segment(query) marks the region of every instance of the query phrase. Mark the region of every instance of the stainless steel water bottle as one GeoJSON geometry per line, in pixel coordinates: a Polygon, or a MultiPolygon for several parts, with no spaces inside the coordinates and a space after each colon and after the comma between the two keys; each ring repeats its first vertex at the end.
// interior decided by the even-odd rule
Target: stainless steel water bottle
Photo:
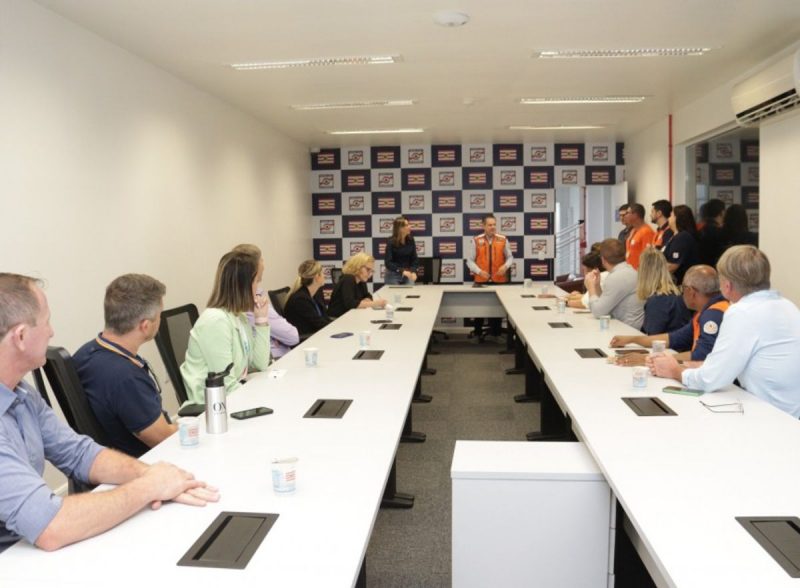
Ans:
{"type": "Polygon", "coordinates": [[[224,371],[217,373],[209,373],[205,381],[205,399],[206,431],[210,434],[219,434],[227,432],[228,428],[228,417],[226,405],[226,395],[224,381],[225,377],[228,376],[233,366],[232,362],[224,371]]]}

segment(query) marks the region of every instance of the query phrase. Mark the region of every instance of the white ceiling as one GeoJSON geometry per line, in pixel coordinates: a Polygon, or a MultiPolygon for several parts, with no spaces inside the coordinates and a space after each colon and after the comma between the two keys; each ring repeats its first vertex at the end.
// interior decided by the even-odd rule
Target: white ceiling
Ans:
{"type": "Polygon", "coordinates": [[[363,144],[578,140],[623,140],[800,39],[800,0],[463,0],[459,2],[364,0],[37,0],[44,5],[181,78],[241,108],[310,147],[363,144]],[[715,48],[704,57],[583,60],[536,60],[531,55],[538,49],[585,49],[700,46],[715,48]],[[227,67],[229,63],[364,54],[401,54],[404,60],[396,65],[307,68],[240,72],[227,67]],[[650,95],[642,104],[577,106],[524,106],[517,103],[520,97],[570,95],[618,95],[623,94],[650,95]],[[403,98],[418,100],[415,106],[326,111],[293,111],[289,105],[403,98]],[[423,127],[425,134],[335,137],[324,134],[328,130],[423,127]],[[508,131],[507,125],[597,124],[609,126],[601,131],[508,131]],[[462,28],[449,29],[433,24],[433,13],[450,7],[469,13],[472,21],[462,28]]]}

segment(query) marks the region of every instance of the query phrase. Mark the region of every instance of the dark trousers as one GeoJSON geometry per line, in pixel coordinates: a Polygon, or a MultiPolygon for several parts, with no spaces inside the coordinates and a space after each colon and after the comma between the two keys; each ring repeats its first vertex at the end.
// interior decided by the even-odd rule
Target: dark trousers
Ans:
{"type": "Polygon", "coordinates": [[[481,334],[482,330],[483,330],[484,320],[488,320],[489,329],[488,330],[488,334],[492,336],[497,336],[501,335],[502,325],[502,318],[496,317],[487,319],[481,318],[473,318],[474,330],[475,334],[481,334]]]}

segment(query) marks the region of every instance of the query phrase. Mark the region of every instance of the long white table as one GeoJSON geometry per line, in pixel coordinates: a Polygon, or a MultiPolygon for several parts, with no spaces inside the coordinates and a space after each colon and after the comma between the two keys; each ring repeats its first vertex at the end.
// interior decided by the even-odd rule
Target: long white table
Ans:
{"type": "Polygon", "coordinates": [[[608,345],[613,334],[630,334],[636,331],[614,320],[609,331],[600,331],[598,322],[592,315],[531,310],[532,305],[548,304],[547,299],[522,299],[519,292],[499,290],[498,295],[527,345],[529,357],[543,372],[547,386],[600,467],[641,541],[639,551],[657,583],[669,586],[797,586],[797,580],[790,577],[735,520],[737,516],[800,516],[800,462],[795,455],[800,444],[800,421],[734,386],[702,397],[708,403],[742,401],[744,414],[713,413],[701,405],[698,398],[663,393],[661,388],[675,381],[650,376],[646,389],[633,389],[631,369],[608,364],[604,359],[581,359],[575,348],[599,348],[612,355],[608,345]],[[656,396],[674,410],[678,416],[638,417],[620,398],[630,396],[656,396]],[[552,329],[547,322],[570,322],[572,329],[552,329]]]}
{"type": "Polygon", "coordinates": [[[122,576],[126,583],[149,581],[189,582],[194,586],[209,586],[233,580],[237,585],[350,586],[356,582],[426,351],[431,327],[447,292],[473,293],[486,299],[494,291],[563,412],[571,416],[573,428],[593,456],[641,540],[640,551],[657,581],[669,586],[797,586],[735,520],[736,515],[800,515],[799,421],[734,387],[704,398],[714,401],[741,399],[745,414],[713,414],[694,398],[663,394],[660,389],[670,381],[650,377],[647,390],[633,390],[630,370],[606,364],[603,359],[580,359],[575,347],[607,347],[612,334],[633,332],[614,320],[606,333],[590,315],[531,310],[531,305],[554,305],[553,299],[521,298],[539,291],[538,284],[532,291],[517,286],[477,289],[464,286],[426,286],[387,290],[384,294],[421,295],[400,304],[415,308],[411,313],[396,312],[395,321],[405,325],[398,331],[383,331],[369,321],[384,317],[380,311],[351,311],[303,344],[320,349],[320,367],[304,368],[301,348],[293,351],[274,365],[287,373],[277,381],[262,373],[229,398],[229,411],[262,405],[274,408],[276,414],[242,422],[232,420],[227,435],[203,435],[199,449],[184,451],[173,437],[146,455],[146,461],[170,460],[222,488],[222,502],[200,509],[168,504],[159,512],[143,512],[104,535],[47,555],[23,542],[0,555],[0,582],[18,586],[106,586],[122,576]],[[276,512],[281,516],[245,570],[230,571],[179,567],[174,565],[220,511],[276,512]],[[299,457],[297,493],[291,496],[276,496],[270,486],[269,459],[291,455],[299,457]],[[354,399],[344,419],[330,421],[301,418],[317,397],[354,399]],[[679,414],[675,417],[638,417],[619,399],[623,396],[658,396],[679,414]],[[380,361],[352,361],[358,348],[357,331],[371,329],[373,348],[387,351],[380,361]],[[551,329],[550,321],[570,321],[572,329],[551,329]],[[331,333],[353,331],[353,338],[330,339],[331,333]]]}

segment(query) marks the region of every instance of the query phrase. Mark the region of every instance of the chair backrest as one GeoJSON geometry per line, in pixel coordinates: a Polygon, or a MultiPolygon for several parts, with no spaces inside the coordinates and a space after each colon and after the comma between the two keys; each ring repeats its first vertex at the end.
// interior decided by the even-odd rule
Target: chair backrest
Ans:
{"type": "Polygon", "coordinates": [[[199,316],[197,308],[193,303],[162,311],[160,327],[155,339],[156,344],[180,405],[186,402],[188,397],[180,371],[180,365],[184,362],[189,340],[190,333],[199,316]]]}
{"type": "Polygon", "coordinates": [[[44,369],[51,389],[68,423],[72,429],[81,434],[87,435],[103,446],[109,446],[107,435],[93,413],[69,353],[63,347],[48,347],[44,369]]]}
{"type": "Polygon", "coordinates": [[[50,408],[52,408],[51,402],[45,386],[44,377],[41,368],[37,368],[33,370],[33,376],[36,387],[40,394],[43,399],[50,408]]]}
{"type": "Polygon", "coordinates": [[[419,260],[418,278],[417,283],[426,284],[436,284],[440,283],[441,273],[442,258],[438,257],[420,257],[419,260]]]}
{"type": "Polygon", "coordinates": [[[342,274],[342,268],[331,268],[330,273],[331,277],[332,285],[336,285],[341,278],[342,274]]]}
{"type": "Polygon", "coordinates": [[[284,315],[284,308],[289,295],[290,287],[286,287],[268,291],[270,302],[276,311],[282,316],[284,315]]]}

